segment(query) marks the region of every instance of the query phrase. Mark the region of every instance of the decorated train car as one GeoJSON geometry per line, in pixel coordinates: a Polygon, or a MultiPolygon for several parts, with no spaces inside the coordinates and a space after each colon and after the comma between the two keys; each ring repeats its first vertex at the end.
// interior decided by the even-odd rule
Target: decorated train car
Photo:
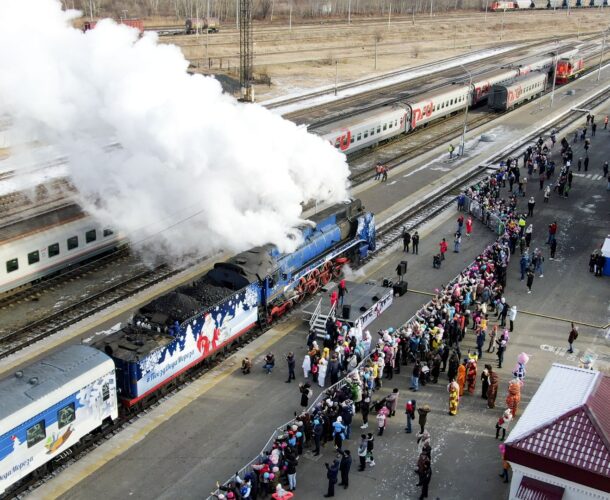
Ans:
{"type": "Polygon", "coordinates": [[[548,78],[546,73],[535,73],[517,79],[507,84],[497,84],[493,87],[488,100],[489,107],[495,110],[501,111],[505,111],[514,107],[522,103],[535,98],[541,95],[545,91],[548,78]]]}
{"type": "Polygon", "coordinates": [[[44,466],[79,442],[82,438],[109,421],[115,420],[118,416],[114,364],[108,356],[96,349],[82,345],[73,345],[50,355],[20,370],[0,381],[0,456],[0,496],[13,485],[34,471],[44,466]]]}
{"type": "Polygon", "coordinates": [[[218,263],[203,278],[156,299],[142,308],[134,317],[132,324],[96,343],[95,347],[112,357],[116,366],[119,398],[125,407],[132,408],[164,389],[182,374],[228,345],[239,341],[242,335],[257,326],[265,326],[287,312],[295,304],[340,273],[343,264],[364,258],[375,246],[375,222],[373,214],[365,211],[358,199],[345,204],[329,208],[312,217],[314,225],[301,228],[302,242],[293,253],[283,254],[271,245],[255,248],[237,255],[225,262],[218,263]]]}
{"type": "Polygon", "coordinates": [[[564,84],[579,77],[585,69],[584,58],[580,57],[568,57],[560,59],[557,63],[555,79],[557,84],[564,84]]]}

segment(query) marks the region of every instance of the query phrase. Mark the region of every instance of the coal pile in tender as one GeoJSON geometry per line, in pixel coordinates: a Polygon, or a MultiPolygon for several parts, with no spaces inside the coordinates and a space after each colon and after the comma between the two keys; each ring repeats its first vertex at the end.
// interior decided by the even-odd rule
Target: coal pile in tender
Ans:
{"type": "Polygon", "coordinates": [[[175,321],[181,322],[191,317],[197,313],[202,309],[202,305],[192,297],[178,292],[170,292],[152,301],[141,309],[140,313],[148,317],[155,323],[160,322],[171,324],[175,321]]]}
{"type": "Polygon", "coordinates": [[[198,280],[189,285],[183,286],[177,290],[181,293],[187,295],[195,299],[205,307],[209,307],[221,301],[234,292],[231,289],[214,285],[208,282],[205,277],[198,280]]]}

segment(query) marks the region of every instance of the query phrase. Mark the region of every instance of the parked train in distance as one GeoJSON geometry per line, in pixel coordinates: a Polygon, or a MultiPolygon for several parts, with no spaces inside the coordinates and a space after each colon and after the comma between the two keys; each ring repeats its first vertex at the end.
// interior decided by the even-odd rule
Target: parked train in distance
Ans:
{"type": "Polygon", "coordinates": [[[72,204],[0,227],[0,293],[5,293],[58,272],[68,267],[113,249],[125,241],[124,236],[108,227],[103,227],[90,216],[86,214],[76,205],[72,204]]]}
{"type": "Polygon", "coordinates": [[[498,12],[518,10],[535,10],[579,8],[591,8],[595,7],[608,6],[608,0],[540,0],[536,1],[530,0],[519,0],[515,1],[495,1],[488,5],[488,9],[493,12],[498,12]]]}
{"type": "MultiPolygon", "coordinates": [[[[136,18],[132,19],[115,19],[116,24],[123,24],[137,29],[140,33],[144,33],[144,21],[141,19],[136,18]]],[[[83,31],[85,32],[93,29],[97,26],[97,21],[85,21],[83,25],[83,31]]]]}
{"type": "Polygon", "coordinates": [[[489,71],[474,76],[471,84],[451,84],[408,98],[402,103],[387,106],[333,122],[315,129],[315,133],[319,135],[337,149],[347,154],[376,145],[396,136],[409,133],[439,119],[458,113],[468,107],[476,106],[486,101],[494,85],[511,82],[532,72],[548,73],[553,71],[555,58],[564,59],[574,57],[578,52],[577,48],[569,47],[560,50],[557,56],[550,54],[529,57],[520,61],[518,65],[489,71]]]}
{"type": "Polygon", "coordinates": [[[302,242],[293,253],[283,254],[271,245],[250,249],[214,266],[204,277],[156,299],[141,308],[134,316],[129,325],[90,346],[70,346],[0,381],[2,404],[0,411],[0,495],[21,479],[78,443],[83,436],[119,415],[139,411],[147,401],[168,390],[186,372],[227,347],[239,343],[243,335],[256,327],[265,327],[339,274],[346,263],[358,261],[376,247],[374,214],[365,211],[359,199],[350,201],[321,211],[310,219],[316,224],[301,227],[302,242]]]}

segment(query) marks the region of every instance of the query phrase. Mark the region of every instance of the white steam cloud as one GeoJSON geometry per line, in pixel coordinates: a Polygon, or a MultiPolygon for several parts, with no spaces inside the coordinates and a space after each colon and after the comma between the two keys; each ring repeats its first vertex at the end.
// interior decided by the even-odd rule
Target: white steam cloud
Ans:
{"type": "Polygon", "coordinates": [[[19,129],[53,145],[69,157],[69,173],[80,194],[83,206],[101,221],[123,231],[137,241],[146,240],[156,251],[178,256],[195,253],[199,255],[222,248],[236,251],[271,242],[288,251],[295,245],[294,228],[301,223],[301,202],[336,202],[346,198],[348,168],[343,156],[323,141],[257,105],[241,104],[223,93],[215,78],[187,74],[188,63],[176,46],[158,44],[156,36],[147,33],[141,39],[136,31],[107,19],[85,34],[70,25],[80,13],[62,10],[57,0],[0,0],[0,114],[7,113],[19,129]],[[109,149],[107,145],[118,142],[122,147],[109,149]]]}

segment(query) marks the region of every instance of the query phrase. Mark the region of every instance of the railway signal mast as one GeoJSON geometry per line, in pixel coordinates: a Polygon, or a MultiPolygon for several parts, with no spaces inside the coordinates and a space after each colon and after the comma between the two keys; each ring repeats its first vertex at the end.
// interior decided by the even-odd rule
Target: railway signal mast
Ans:
{"type": "Polygon", "coordinates": [[[253,69],[252,31],[252,4],[251,0],[239,0],[240,14],[239,18],[240,36],[240,83],[242,100],[246,102],[254,102],[254,94],[252,85],[253,69]]]}

